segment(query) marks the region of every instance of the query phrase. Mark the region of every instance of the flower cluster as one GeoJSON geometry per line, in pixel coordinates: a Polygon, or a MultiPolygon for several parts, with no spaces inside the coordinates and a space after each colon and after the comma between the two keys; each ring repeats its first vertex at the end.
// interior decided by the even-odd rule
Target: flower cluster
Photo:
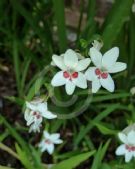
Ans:
{"type": "Polygon", "coordinates": [[[47,102],[45,102],[41,99],[36,99],[38,100],[34,100],[30,102],[26,102],[26,106],[25,115],[24,114],[25,119],[27,122],[27,126],[30,126],[30,128],[29,132],[33,132],[32,131],[36,132],[40,132],[41,122],[42,124],[43,118],[49,119],[53,119],[57,117],[58,116],[54,114],[48,110],[47,106],[47,102]]]}
{"type": "MultiPolygon", "coordinates": [[[[56,87],[61,86],[65,86],[66,93],[71,96],[74,92],[76,87],[78,87],[85,90],[88,86],[88,81],[90,81],[92,85],[92,93],[96,93],[100,88],[101,86],[110,92],[113,92],[115,88],[114,82],[110,74],[115,73],[122,71],[126,69],[126,64],[121,62],[117,62],[119,54],[119,49],[116,47],[112,48],[103,55],[101,54],[100,49],[102,48],[103,44],[95,40],[92,44],[94,46],[90,48],[88,55],[90,57],[86,58],[80,54],[69,48],[64,54],[59,55],[53,55],[51,65],[56,66],[60,69],[53,78],[51,82],[52,86],[56,87]],[[92,61],[93,66],[89,67],[89,66],[92,61]]],[[[29,132],[40,132],[40,128],[42,125],[43,119],[52,119],[57,118],[57,115],[53,113],[48,110],[47,102],[42,99],[37,99],[30,102],[26,102],[26,109],[24,115],[26,122],[29,127],[29,132]]],[[[120,138],[124,144],[119,147],[116,152],[117,155],[125,155],[126,162],[130,161],[130,160],[135,154],[135,143],[134,145],[135,137],[135,131],[131,131],[130,133],[126,135],[123,133],[118,134],[120,138]]],[[[39,144],[41,152],[47,151],[51,155],[54,151],[54,144],[60,144],[63,142],[60,138],[60,134],[58,133],[50,134],[46,131],[43,132],[43,138],[39,144]]]]}
{"type": "Polygon", "coordinates": [[[63,54],[59,56],[55,55],[52,57],[54,65],[55,65],[62,70],[58,72],[57,72],[55,76],[53,78],[51,82],[51,84],[55,87],[61,86],[65,85],[65,89],[67,94],[69,95],[73,94],[74,91],[76,86],[80,88],[85,89],[87,88],[87,80],[92,82],[92,93],[96,93],[100,88],[101,86],[110,92],[113,92],[115,88],[114,82],[111,76],[110,77],[110,73],[116,73],[125,70],[127,66],[125,63],[120,62],[116,62],[118,58],[119,54],[119,48],[117,47],[112,48],[103,55],[101,54],[100,50],[102,46],[99,42],[94,41],[92,49],[91,47],[89,53],[90,58],[84,58],[83,55],[79,61],[78,53],[70,49],[69,49],[63,54]],[[93,66],[88,68],[89,65],[92,60],[93,66]],[[83,71],[86,70],[86,72],[83,71]]]}
{"type": "MultiPolygon", "coordinates": [[[[47,102],[42,99],[39,98],[30,102],[26,102],[26,111],[25,109],[24,117],[27,123],[27,126],[30,126],[29,131],[30,132],[40,132],[40,128],[42,125],[43,118],[50,119],[58,118],[56,117],[58,116],[49,111],[47,106],[47,102]]],[[[47,131],[44,131],[43,137],[44,137],[42,141],[39,143],[39,147],[41,150],[41,152],[46,151],[50,154],[52,154],[54,150],[54,144],[61,144],[63,142],[60,138],[59,140],[60,134],[57,133],[53,134],[50,135],[47,131]]]]}

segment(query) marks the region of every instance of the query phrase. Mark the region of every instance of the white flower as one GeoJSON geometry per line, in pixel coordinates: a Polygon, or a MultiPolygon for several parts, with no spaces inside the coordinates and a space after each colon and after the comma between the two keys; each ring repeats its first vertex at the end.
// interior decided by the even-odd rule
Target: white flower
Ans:
{"type": "MultiPolygon", "coordinates": [[[[64,63],[64,54],[62,54],[59,56],[55,54],[52,56],[52,58],[57,57],[61,58],[61,61],[62,59],[64,63]]],[[[84,55],[83,57],[80,53],[76,52],[78,59],[79,60],[80,60],[84,59],[84,55]]],[[[53,66],[57,66],[53,60],[52,59],[51,64],[53,66]]]]}
{"type": "Polygon", "coordinates": [[[27,122],[27,126],[30,126],[29,132],[33,132],[31,131],[37,132],[35,131],[40,132],[41,122],[42,124],[43,118],[43,117],[48,119],[52,119],[58,117],[52,113],[49,110],[48,112],[47,106],[47,102],[43,102],[43,100],[39,99],[37,100],[35,100],[30,102],[26,102],[26,108],[25,112],[24,117],[27,122]]]}
{"type": "Polygon", "coordinates": [[[53,78],[51,82],[52,86],[56,86],[54,87],[65,85],[65,87],[67,94],[72,95],[74,91],[76,86],[81,88],[83,89],[87,88],[87,81],[85,76],[81,71],[85,70],[88,66],[90,63],[90,59],[88,58],[79,60],[78,58],[78,54],[72,50],[70,49],[68,49],[64,55],[64,57],[60,57],[56,55],[53,55],[52,60],[53,58],[53,62],[62,70],[57,73],[56,74],[53,78]]]}
{"type": "Polygon", "coordinates": [[[126,69],[126,64],[121,62],[116,62],[117,59],[119,55],[119,49],[116,47],[113,48],[108,51],[102,56],[102,55],[98,50],[93,47],[89,49],[91,50],[90,51],[89,54],[93,63],[96,66],[94,67],[90,67],[85,73],[87,80],[92,81],[92,92],[95,93],[99,90],[101,86],[108,90],[108,91],[113,92],[115,87],[114,82],[109,73],[114,73],[122,71],[126,69]]]}
{"type": "Polygon", "coordinates": [[[94,48],[96,48],[99,52],[100,50],[103,46],[103,43],[100,42],[96,40],[94,40],[92,44],[94,48]]]}
{"type": "Polygon", "coordinates": [[[63,142],[60,138],[60,134],[58,133],[50,134],[46,131],[44,131],[43,138],[43,140],[39,143],[39,147],[41,150],[41,152],[47,151],[50,155],[51,154],[54,152],[54,144],[61,144],[63,142]]]}
{"type": "Polygon", "coordinates": [[[130,93],[133,95],[135,95],[135,87],[133,87],[130,89],[130,93]]]}
{"type": "Polygon", "coordinates": [[[120,139],[124,144],[120,145],[117,149],[116,151],[116,155],[124,155],[125,157],[125,162],[129,162],[134,156],[135,158],[135,131],[133,130],[132,130],[127,134],[126,134],[123,132],[119,133],[118,135],[120,139]]]}

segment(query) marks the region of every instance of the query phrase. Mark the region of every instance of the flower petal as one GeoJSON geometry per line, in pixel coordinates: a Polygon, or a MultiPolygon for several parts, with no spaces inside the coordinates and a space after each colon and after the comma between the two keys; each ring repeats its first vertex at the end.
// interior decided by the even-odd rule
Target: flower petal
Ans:
{"type": "Polygon", "coordinates": [[[119,135],[118,136],[121,141],[126,144],[128,144],[127,136],[123,133],[121,132],[117,134],[119,135]]]}
{"type": "Polygon", "coordinates": [[[131,130],[128,134],[127,139],[128,139],[128,143],[132,145],[135,145],[135,131],[131,130]]]}
{"type": "Polygon", "coordinates": [[[47,111],[47,102],[42,102],[44,103],[37,104],[37,108],[36,109],[41,113],[47,111]]]}
{"type": "Polygon", "coordinates": [[[110,92],[114,92],[114,88],[115,88],[114,82],[110,75],[108,73],[108,77],[105,79],[101,78],[100,81],[100,82],[102,86],[103,87],[110,92]]]}
{"type": "Polygon", "coordinates": [[[41,152],[44,152],[46,149],[46,145],[43,139],[39,144],[38,147],[40,148],[41,152]]]}
{"type": "Polygon", "coordinates": [[[99,68],[101,68],[102,60],[102,55],[98,50],[93,47],[91,48],[90,49],[89,54],[94,65],[98,67],[99,68]]]}
{"type": "Polygon", "coordinates": [[[88,69],[85,73],[85,77],[86,75],[87,80],[91,81],[94,80],[96,75],[95,74],[96,67],[92,67],[88,68],[88,69]]]}
{"type": "Polygon", "coordinates": [[[64,55],[64,62],[67,67],[71,69],[73,69],[77,66],[78,62],[78,58],[76,53],[71,49],[68,49],[64,55]]]}
{"type": "Polygon", "coordinates": [[[102,60],[102,66],[107,70],[111,68],[116,62],[119,55],[119,48],[117,47],[115,47],[111,49],[104,54],[102,60]]]}
{"type": "Polygon", "coordinates": [[[133,152],[129,152],[127,151],[125,155],[125,162],[129,162],[132,158],[133,156],[133,152]]]}
{"type": "Polygon", "coordinates": [[[87,82],[86,77],[83,73],[79,72],[78,75],[79,76],[75,79],[73,79],[73,83],[80,88],[85,89],[87,88],[87,82]]]}
{"type": "Polygon", "coordinates": [[[33,104],[30,102],[26,102],[26,107],[34,111],[37,109],[37,106],[33,104]]]}
{"type": "Polygon", "coordinates": [[[59,139],[60,135],[59,133],[55,133],[50,135],[50,139],[53,141],[59,139]]]}
{"type": "Polygon", "coordinates": [[[100,88],[101,87],[101,83],[100,83],[99,79],[94,79],[92,82],[92,93],[96,93],[100,88]]]}
{"type": "Polygon", "coordinates": [[[27,121],[28,120],[30,116],[30,112],[31,112],[27,107],[24,113],[24,119],[27,121]]]}
{"type": "Polygon", "coordinates": [[[58,139],[54,141],[54,144],[59,144],[63,143],[63,140],[59,139],[58,139]]]}
{"type": "Polygon", "coordinates": [[[63,71],[61,71],[57,73],[56,74],[53,78],[51,82],[52,86],[56,86],[55,87],[64,85],[66,82],[66,80],[63,75],[63,71]]]}
{"type": "Polygon", "coordinates": [[[50,139],[50,137],[51,135],[46,131],[45,130],[43,134],[46,139],[50,139]]]}
{"type": "Polygon", "coordinates": [[[87,59],[83,59],[79,61],[77,67],[76,66],[75,71],[78,71],[76,72],[81,71],[82,71],[86,69],[89,65],[91,61],[89,58],[85,58],[87,59]]]}
{"type": "Polygon", "coordinates": [[[63,55],[59,56],[57,55],[53,55],[52,58],[53,62],[57,65],[56,66],[63,70],[66,70],[67,68],[64,63],[64,56],[63,55]]]}
{"type": "Polygon", "coordinates": [[[72,95],[75,89],[75,85],[72,81],[68,80],[66,83],[65,87],[66,91],[66,92],[68,95],[72,95]]]}
{"type": "Polygon", "coordinates": [[[27,126],[31,125],[34,121],[34,116],[29,116],[29,118],[27,120],[27,126]]]}
{"type": "Polygon", "coordinates": [[[42,113],[42,115],[44,118],[51,119],[57,118],[57,115],[56,115],[49,111],[46,111],[42,113]]]}
{"type": "Polygon", "coordinates": [[[110,73],[114,73],[122,71],[126,69],[127,68],[127,64],[120,62],[116,62],[115,65],[111,66],[113,67],[109,69],[108,72],[110,73]]]}
{"type": "Polygon", "coordinates": [[[115,155],[122,155],[126,154],[125,144],[120,145],[118,148],[117,148],[115,153],[117,154],[115,155]]]}
{"type": "Polygon", "coordinates": [[[46,148],[49,154],[51,155],[54,151],[54,144],[49,144],[45,146],[47,147],[46,148]]]}

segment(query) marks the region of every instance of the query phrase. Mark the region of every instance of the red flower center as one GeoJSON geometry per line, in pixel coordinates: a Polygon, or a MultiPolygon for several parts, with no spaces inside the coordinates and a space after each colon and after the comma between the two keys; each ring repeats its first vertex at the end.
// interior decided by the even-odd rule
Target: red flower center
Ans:
{"type": "Polygon", "coordinates": [[[51,140],[47,139],[45,141],[46,144],[52,144],[51,140]]]}
{"type": "Polygon", "coordinates": [[[37,112],[33,112],[33,115],[38,119],[42,118],[41,117],[41,115],[37,112]]]}
{"type": "Polygon", "coordinates": [[[64,71],[63,74],[64,78],[69,78],[69,80],[70,80],[74,79],[78,77],[78,72],[68,73],[70,72],[64,71]]]}
{"type": "Polygon", "coordinates": [[[100,80],[100,78],[105,79],[108,77],[108,73],[104,72],[102,72],[98,67],[95,71],[95,73],[98,77],[100,80]]]}
{"type": "Polygon", "coordinates": [[[135,151],[135,146],[131,146],[127,145],[125,147],[129,152],[134,151],[135,151]]]}

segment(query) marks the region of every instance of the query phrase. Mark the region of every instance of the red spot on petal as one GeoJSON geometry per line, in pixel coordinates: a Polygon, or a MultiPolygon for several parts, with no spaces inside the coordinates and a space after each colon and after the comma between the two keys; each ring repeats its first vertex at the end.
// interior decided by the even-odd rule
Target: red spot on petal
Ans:
{"type": "Polygon", "coordinates": [[[125,147],[129,152],[134,151],[135,151],[135,146],[131,146],[127,145],[125,147]]]}
{"type": "Polygon", "coordinates": [[[36,116],[37,114],[37,112],[33,112],[33,115],[36,116]]]}
{"type": "Polygon", "coordinates": [[[97,75],[100,75],[101,73],[100,69],[97,68],[95,71],[96,76],[97,75]]]}
{"type": "Polygon", "coordinates": [[[46,144],[52,144],[51,140],[47,139],[45,141],[46,144]]]}
{"type": "Polygon", "coordinates": [[[39,114],[35,117],[38,119],[42,118],[41,117],[39,114]]]}
{"type": "Polygon", "coordinates": [[[108,77],[108,73],[102,73],[101,76],[104,80],[105,79],[108,77]]]}
{"type": "Polygon", "coordinates": [[[74,72],[72,75],[73,78],[77,78],[78,76],[78,72],[74,72]]]}
{"type": "Polygon", "coordinates": [[[64,73],[63,71],[63,75],[65,78],[69,78],[70,76],[70,75],[66,70],[64,73]]]}

